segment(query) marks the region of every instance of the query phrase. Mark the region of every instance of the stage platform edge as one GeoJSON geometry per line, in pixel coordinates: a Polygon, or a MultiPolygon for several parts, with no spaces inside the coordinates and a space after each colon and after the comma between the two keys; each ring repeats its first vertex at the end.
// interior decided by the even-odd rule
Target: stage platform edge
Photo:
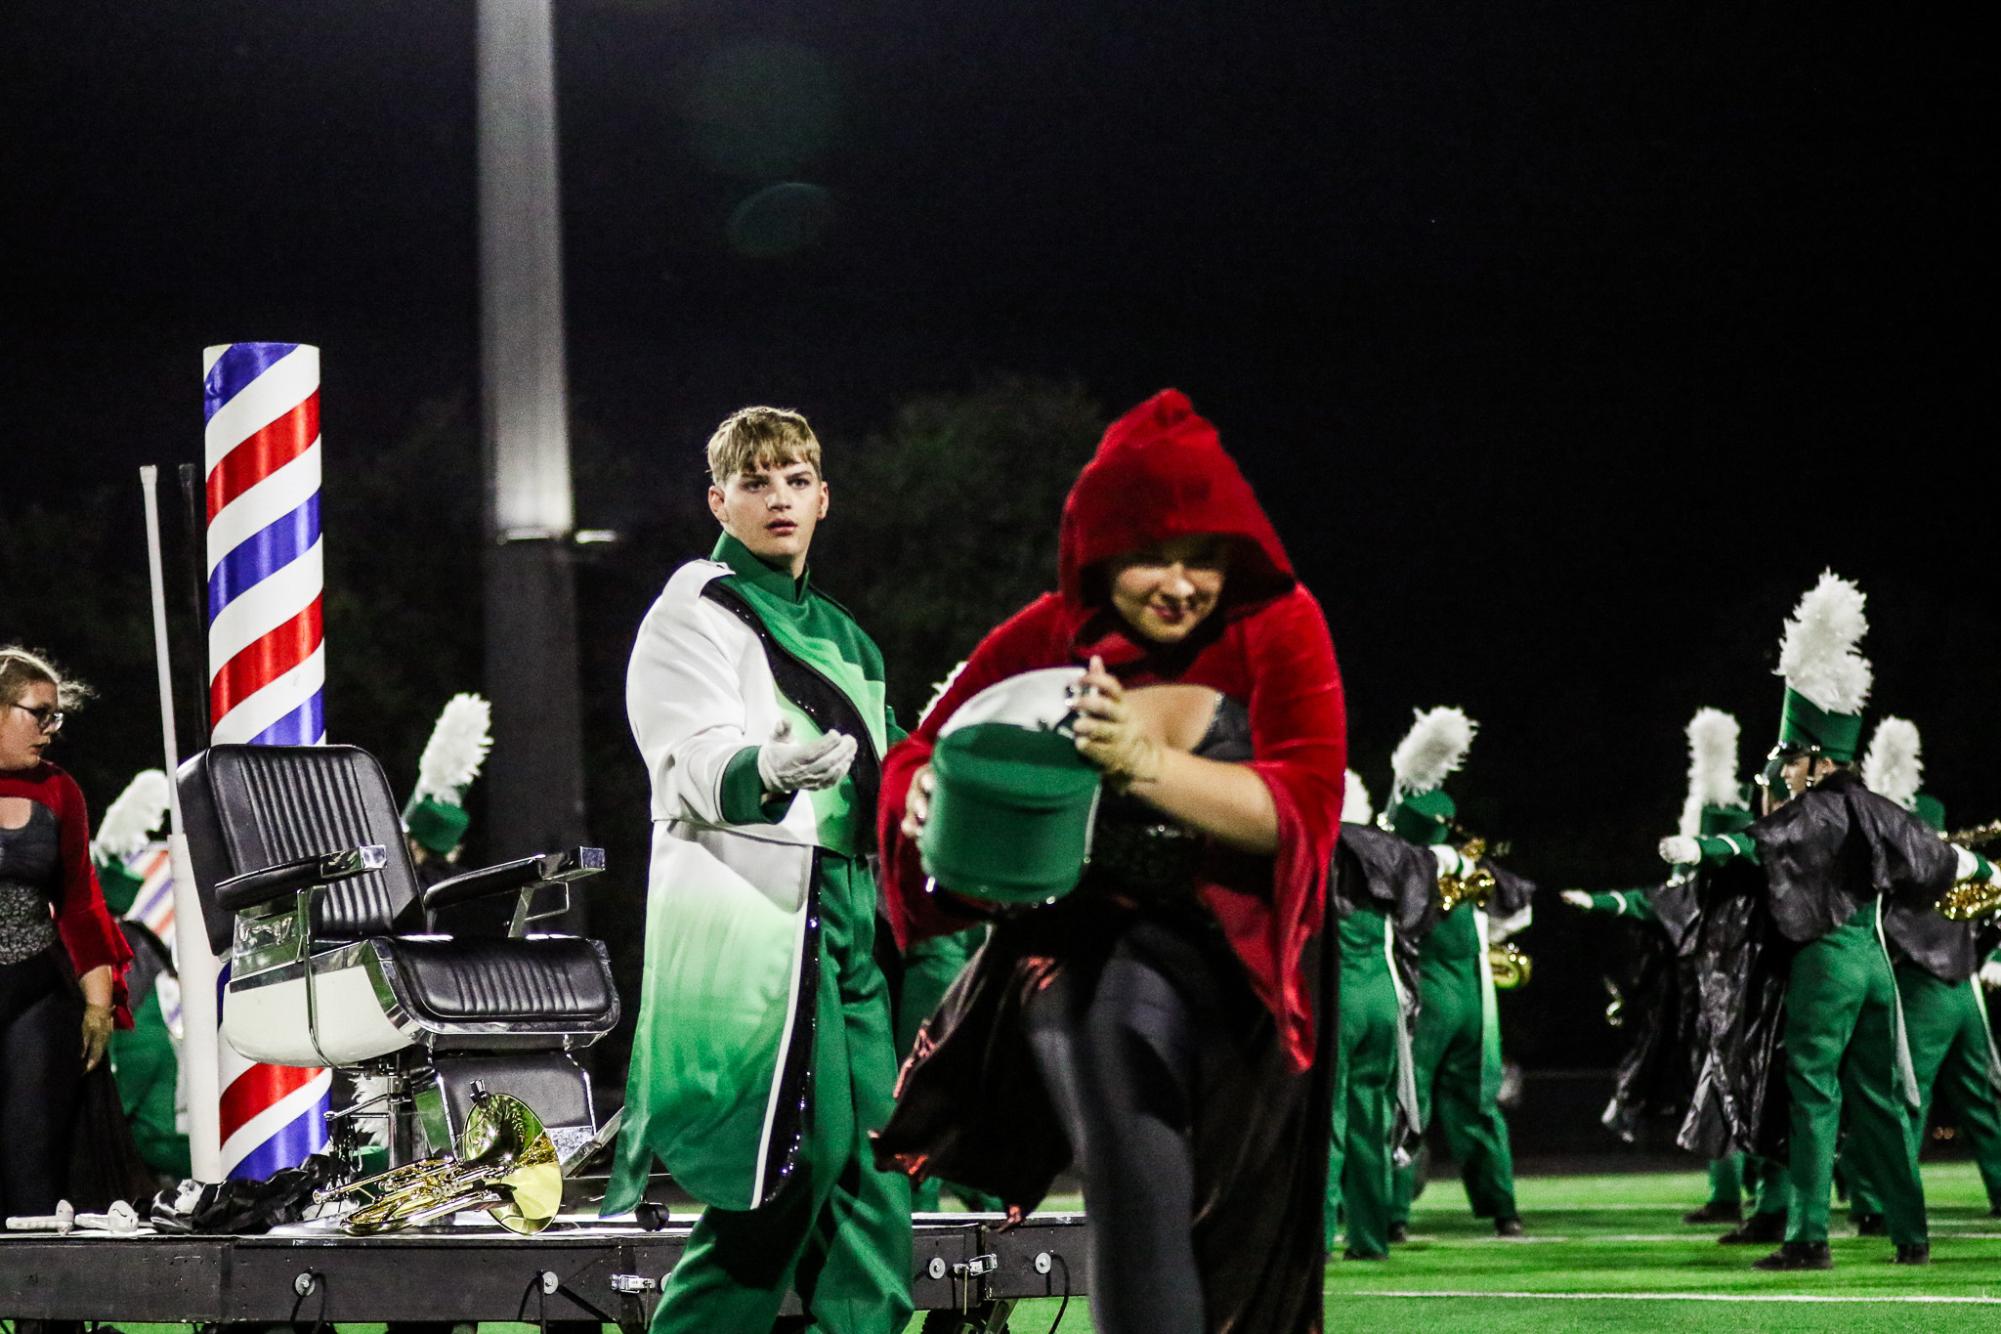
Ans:
{"type": "MultiPolygon", "coordinates": [[[[181,1236],[145,1233],[0,1234],[0,1304],[9,1318],[208,1324],[299,1320],[337,1322],[526,1320],[609,1321],[631,1330],[643,1327],[659,1294],[659,1283],[680,1259],[695,1218],[678,1215],[660,1231],[647,1231],[632,1220],[563,1216],[536,1237],[516,1236],[476,1214],[459,1216],[449,1227],[371,1237],[348,1237],[330,1222],[297,1224],[256,1236],[181,1236]]],[[[1090,1233],[1083,1213],[1032,1215],[1015,1229],[1003,1231],[999,1214],[917,1214],[912,1295],[919,1310],[960,1309],[987,1301],[1083,1294],[1090,1233]]],[[[788,1298],[786,1312],[798,1313],[796,1298],[788,1298]]]]}

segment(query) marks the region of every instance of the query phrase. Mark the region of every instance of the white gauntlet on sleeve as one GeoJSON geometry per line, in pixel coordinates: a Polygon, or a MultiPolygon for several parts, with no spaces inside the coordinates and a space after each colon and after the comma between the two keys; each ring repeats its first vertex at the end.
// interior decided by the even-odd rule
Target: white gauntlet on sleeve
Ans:
{"type": "Polygon", "coordinates": [[[1694,837],[1677,834],[1661,839],[1658,850],[1661,859],[1672,865],[1692,865],[1700,862],[1702,856],[1701,847],[1694,837]]]}
{"type": "Polygon", "coordinates": [[[781,719],[770,740],[759,748],[757,762],[759,776],[767,793],[780,794],[801,790],[822,790],[833,786],[845,776],[857,753],[857,742],[839,731],[831,731],[810,742],[790,741],[792,730],[790,719],[781,719]]]}

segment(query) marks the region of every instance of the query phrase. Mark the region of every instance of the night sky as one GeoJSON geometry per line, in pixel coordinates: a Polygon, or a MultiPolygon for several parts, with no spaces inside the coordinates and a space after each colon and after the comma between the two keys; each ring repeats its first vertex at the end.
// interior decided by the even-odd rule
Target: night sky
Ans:
{"type": "MultiPolygon", "coordinates": [[[[1684,722],[1699,704],[1739,713],[1748,766],[1777,725],[1776,638],[1792,601],[1829,564],[1869,592],[1877,704],[1923,727],[1931,785],[1961,825],[2001,814],[2001,788],[1982,759],[2001,635],[1994,627],[1990,307],[1994,296],[1991,49],[1941,18],[1726,15],[1683,6],[1381,3],[1311,6],[871,0],[559,0],[557,33],[571,386],[581,522],[638,535],[584,578],[585,686],[592,710],[594,833],[616,851],[638,849],[639,770],[623,732],[619,673],[637,616],[671,564],[703,548],[698,447],[717,418],[748,401],[796,405],[816,421],[841,504],[839,459],[913,395],[967,389],[1000,372],[1076,380],[1108,415],[1172,383],[1220,426],[1327,611],[1348,684],[1355,762],[1378,792],[1412,707],[1459,703],[1485,724],[1456,792],[1470,823],[1514,842],[1514,863],[1550,888],[1644,884],[1681,801],[1684,722]]],[[[407,0],[13,4],[0,72],[9,150],[0,525],[34,511],[43,538],[0,568],[0,635],[63,649],[80,583],[144,590],[135,465],[200,458],[199,349],[239,338],[319,343],[329,492],[399,485],[478,495],[472,6],[407,0]],[[70,521],[110,532],[79,551],[60,538],[70,521]]],[[[69,663],[105,693],[62,748],[98,806],[159,750],[142,600],[125,651],[69,663]]],[[[1600,934],[1546,902],[1516,1048],[1534,1065],[1608,1056],[1612,1039],[1559,1018],[1566,1001],[1593,1002],[1600,934]]],[[[477,561],[468,541],[376,526],[358,506],[328,542],[357,571],[330,614],[329,655],[367,638],[370,558],[405,559],[422,537],[445,572],[477,561]]],[[[350,663],[328,697],[332,734],[412,761],[422,735],[383,736],[350,663]]],[[[475,656],[442,666],[381,652],[365,673],[430,697],[477,685],[475,656]]],[[[478,586],[447,580],[394,610],[415,631],[476,613],[478,586]]],[[[834,591],[884,578],[840,543],[837,507],[820,573],[834,591]]]]}

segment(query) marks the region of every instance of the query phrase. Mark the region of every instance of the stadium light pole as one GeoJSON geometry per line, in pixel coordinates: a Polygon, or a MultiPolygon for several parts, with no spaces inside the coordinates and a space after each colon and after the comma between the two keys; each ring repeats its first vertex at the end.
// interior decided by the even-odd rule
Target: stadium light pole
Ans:
{"type": "Polygon", "coordinates": [[[574,517],[568,434],[551,0],[479,0],[477,8],[477,140],[482,397],[486,463],[485,678],[494,709],[495,743],[484,780],[488,854],[495,860],[586,842],[575,590],[572,559],[574,517]]]}

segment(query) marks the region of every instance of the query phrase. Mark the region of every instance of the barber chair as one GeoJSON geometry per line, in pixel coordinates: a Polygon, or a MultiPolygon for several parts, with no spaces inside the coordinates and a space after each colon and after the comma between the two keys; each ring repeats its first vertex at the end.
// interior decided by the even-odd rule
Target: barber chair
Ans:
{"type": "Polygon", "coordinates": [[[539,1114],[565,1163],[574,1165],[601,1141],[589,1083],[574,1054],[611,1032],[621,1012],[603,944],[572,935],[531,933],[528,926],[566,909],[569,885],[603,870],[603,851],[583,847],[468,871],[420,890],[390,786],[377,760],[357,748],[218,745],[187,760],[178,777],[182,810],[211,949],[229,962],[221,1025],[229,1044],[249,1059],[285,1066],[330,1067],[347,1072],[363,1095],[334,1115],[351,1147],[358,1118],[381,1118],[391,1166],[454,1149],[480,1091],[514,1095],[539,1114]],[[427,932],[428,915],[453,904],[506,893],[519,899],[506,938],[456,937],[427,932]],[[552,889],[562,906],[537,913],[536,895],[552,889]]]}

